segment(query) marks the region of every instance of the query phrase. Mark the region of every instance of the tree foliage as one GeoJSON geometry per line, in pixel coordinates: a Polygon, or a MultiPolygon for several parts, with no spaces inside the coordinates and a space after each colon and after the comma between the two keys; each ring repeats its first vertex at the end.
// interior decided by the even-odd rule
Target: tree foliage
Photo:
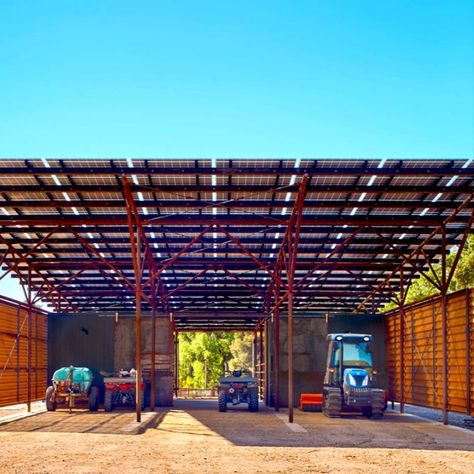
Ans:
{"type": "Polygon", "coordinates": [[[182,388],[205,388],[207,380],[207,388],[218,385],[219,376],[222,376],[226,367],[230,370],[245,368],[251,368],[252,360],[252,336],[245,333],[225,333],[221,332],[211,333],[180,333],[179,338],[179,383],[182,388]]]}
{"type": "MultiPolygon", "coordinates": [[[[470,235],[467,240],[458,262],[456,269],[449,287],[448,292],[453,292],[468,288],[474,288],[474,236],[470,235]]],[[[432,295],[439,294],[439,290],[424,276],[420,276],[420,278],[413,280],[408,289],[406,302],[410,303],[432,295]]],[[[441,264],[433,265],[434,273],[430,270],[427,274],[430,279],[436,281],[436,277],[441,281],[442,272],[442,268],[441,264]]],[[[447,255],[446,261],[447,273],[446,277],[452,268],[456,255],[455,251],[447,255]]],[[[396,303],[390,303],[385,306],[384,310],[389,310],[396,307],[396,303]]]]}

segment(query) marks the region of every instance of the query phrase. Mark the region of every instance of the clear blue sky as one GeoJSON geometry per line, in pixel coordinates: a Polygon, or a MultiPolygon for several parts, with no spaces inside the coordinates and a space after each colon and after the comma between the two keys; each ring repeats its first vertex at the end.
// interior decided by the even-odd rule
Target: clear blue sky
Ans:
{"type": "Polygon", "coordinates": [[[232,2],[186,1],[172,2],[129,0],[24,1],[2,0],[0,4],[0,157],[220,157],[470,157],[474,155],[474,8],[472,0],[416,0],[246,1],[232,2]]]}
{"type": "MultiPolygon", "coordinates": [[[[472,0],[322,1],[185,1],[55,0],[0,0],[0,157],[359,157],[468,158],[474,156],[474,8],[472,0]]],[[[0,293],[22,298],[15,285],[2,282],[0,293]]]]}

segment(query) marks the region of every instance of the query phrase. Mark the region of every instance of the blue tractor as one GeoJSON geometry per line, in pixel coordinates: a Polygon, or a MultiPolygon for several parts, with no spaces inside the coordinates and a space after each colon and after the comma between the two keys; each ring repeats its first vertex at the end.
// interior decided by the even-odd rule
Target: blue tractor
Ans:
{"type": "Polygon", "coordinates": [[[384,390],[376,387],[375,379],[376,371],[373,364],[372,335],[364,334],[341,333],[341,334],[328,334],[328,352],[326,373],[324,380],[322,410],[327,417],[340,417],[342,412],[360,412],[367,417],[375,419],[382,418],[386,407],[385,394],[384,390]]]}

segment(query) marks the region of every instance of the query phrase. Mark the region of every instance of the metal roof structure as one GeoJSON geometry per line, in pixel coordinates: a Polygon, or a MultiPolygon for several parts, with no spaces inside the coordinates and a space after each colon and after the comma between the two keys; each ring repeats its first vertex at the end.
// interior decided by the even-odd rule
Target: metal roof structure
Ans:
{"type": "MultiPolygon", "coordinates": [[[[259,316],[266,317],[277,307],[286,312],[290,294],[295,312],[375,312],[400,289],[400,274],[407,280],[426,272],[442,253],[442,249],[463,243],[473,221],[474,164],[472,160],[421,160],[251,159],[127,159],[63,159],[0,160],[0,261],[4,270],[15,274],[26,286],[29,281],[36,300],[46,300],[58,311],[134,311],[138,297],[145,312],[154,309],[173,314],[178,322],[180,314],[202,314],[210,327],[225,327],[230,315],[236,320],[256,322],[259,316]]],[[[181,327],[191,329],[196,318],[186,318],[181,327]]]]}

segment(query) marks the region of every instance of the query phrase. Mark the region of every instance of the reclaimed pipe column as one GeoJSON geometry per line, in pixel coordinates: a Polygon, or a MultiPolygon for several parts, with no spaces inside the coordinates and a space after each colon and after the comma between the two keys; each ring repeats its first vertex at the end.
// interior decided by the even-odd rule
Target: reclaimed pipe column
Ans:
{"type": "Polygon", "coordinates": [[[156,281],[154,275],[151,281],[152,310],[152,314],[151,329],[152,333],[151,344],[151,354],[150,385],[150,410],[153,411],[155,410],[155,395],[156,385],[155,376],[156,354],[156,299],[157,295],[156,288],[156,281]]]}
{"type": "Polygon", "coordinates": [[[135,338],[136,378],[136,416],[137,422],[141,422],[141,401],[142,397],[141,390],[142,379],[141,356],[141,286],[139,266],[140,266],[140,251],[141,247],[140,238],[140,234],[137,229],[136,237],[135,266],[136,269],[135,274],[136,300],[135,338]]]}
{"type": "Polygon", "coordinates": [[[465,306],[466,328],[466,395],[466,414],[471,417],[471,351],[470,323],[470,290],[466,288],[465,293],[465,306]]]}
{"type": "Polygon", "coordinates": [[[404,272],[403,265],[400,269],[400,304],[399,308],[400,314],[400,377],[400,413],[404,413],[405,397],[405,392],[404,388],[405,380],[405,353],[404,349],[405,331],[405,322],[404,303],[405,299],[404,288],[404,272]]]}
{"type": "Polygon", "coordinates": [[[288,291],[288,420],[291,424],[294,418],[293,411],[293,289],[291,284],[288,291]]]}
{"type": "Polygon", "coordinates": [[[252,356],[253,372],[253,376],[256,377],[257,377],[257,338],[256,331],[254,331],[254,334],[252,348],[252,356]]]}
{"type": "Polygon", "coordinates": [[[442,227],[442,269],[441,281],[442,283],[441,291],[442,321],[442,368],[443,390],[443,405],[442,409],[443,419],[443,424],[448,424],[448,363],[447,340],[447,298],[446,296],[447,292],[446,269],[446,228],[444,224],[442,227]]]}
{"type": "Polygon", "coordinates": [[[260,394],[260,398],[262,401],[264,396],[263,389],[263,336],[263,327],[261,323],[260,322],[259,329],[259,380],[260,394]]]}
{"type": "Polygon", "coordinates": [[[31,413],[31,374],[32,366],[31,368],[32,350],[31,338],[32,334],[32,309],[31,286],[31,268],[29,265],[28,269],[27,294],[27,307],[28,305],[27,314],[27,411],[31,413]]]}
{"type": "Polygon", "coordinates": [[[280,327],[279,310],[278,306],[274,311],[274,332],[275,332],[274,336],[275,360],[274,358],[275,384],[274,388],[275,392],[275,411],[279,412],[280,406],[280,396],[279,392],[280,388],[279,377],[280,363],[279,365],[280,351],[280,327]]]}
{"type": "Polygon", "coordinates": [[[174,382],[174,386],[175,396],[178,397],[179,387],[179,339],[178,332],[177,329],[174,333],[174,349],[175,353],[174,382]]]}
{"type": "Polygon", "coordinates": [[[156,296],[153,290],[153,300],[152,319],[151,324],[152,336],[151,345],[152,343],[151,356],[151,371],[150,378],[151,376],[150,387],[150,410],[155,412],[155,391],[156,387],[155,378],[156,347],[156,315],[155,300],[156,296]]]}
{"type": "Polygon", "coordinates": [[[269,399],[270,397],[270,390],[269,361],[269,357],[268,350],[269,346],[268,341],[268,326],[269,328],[268,319],[264,323],[264,365],[263,363],[264,369],[264,394],[265,404],[268,406],[270,403],[269,399]]]}

